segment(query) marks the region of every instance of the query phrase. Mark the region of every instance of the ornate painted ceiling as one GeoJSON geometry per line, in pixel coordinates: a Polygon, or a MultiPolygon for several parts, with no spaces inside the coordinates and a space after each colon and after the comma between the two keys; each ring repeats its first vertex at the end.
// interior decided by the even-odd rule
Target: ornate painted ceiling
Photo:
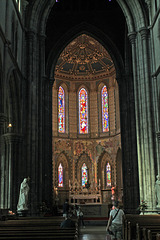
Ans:
{"type": "Polygon", "coordinates": [[[112,60],[110,56],[104,47],[97,41],[93,38],[85,34],[82,34],[71,42],[68,45],[63,51],[59,57],[55,70],[55,77],[62,78],[73,80],[90,80],[107,77],[113,73],[115,69],[114,70],[114,65],[112,60]]]}

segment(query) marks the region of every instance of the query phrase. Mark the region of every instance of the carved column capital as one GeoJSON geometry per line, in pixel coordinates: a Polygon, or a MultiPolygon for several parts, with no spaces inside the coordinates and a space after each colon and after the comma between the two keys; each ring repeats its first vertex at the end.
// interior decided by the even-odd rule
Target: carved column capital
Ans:
{"type": "Polygon", "coordinates": [[[144,27],[139,30],[139,31],[141,35],[142,40],[148,39],[147,38],[149,34],[149,30],[146,28],[144,27]]]}
{"type": "Polygon", "coordinates": [[[160,144],[160,131],[156,133],[157,135],[158,141],[160,144]]]}
{"type": "Polygon", "coordinates": [[[26,33],[27,39],[28,41],[32,41],[36,35],[36,32],[32,29],[28,30],[26,33]]]}
{"type": "Polygon", "coordinates": [[[135,44],[135,41],[137,33],[136,32],[132,32],[128,34],[129,39],[131,43],[131,44],[135,44]]]}
{"type": "Polygon", "coordinates": [[[7,133],[3,135],[4,140],[5,138],[6,143],[13,143],[13,142],[17,143],[22,142],[23,136],[22,134],[11,133],[7,133]]]}
{"type": "Polygon", "coordinates": [[[8,118],[6,117],[4,113],[0,113],[0,123],[8,122],[8,118]]]}
{"type": "Polygon", "coordinates": [[[146,3],[149,9],[151,8],[151,0],[145,0],[146,3]]]}

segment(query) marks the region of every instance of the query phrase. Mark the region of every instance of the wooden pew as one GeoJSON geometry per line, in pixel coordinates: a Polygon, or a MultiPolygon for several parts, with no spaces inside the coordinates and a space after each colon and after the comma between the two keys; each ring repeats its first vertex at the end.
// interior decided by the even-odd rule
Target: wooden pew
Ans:
{"type": "Polygon", "coordinates": [[[139,240],[144,239],[149,240],[156,239],[156,234],[159,233],[160,229],[160,215],[139,215],[127,214],[123,222],[123,239],[128,240],[133,240],[135,239],[139,240]]]}
{"type": "Polygon", "coordinates": [[[62,229],[60,227],[61,222],[65,219],[64,218],[58,217],[54,218],[52,218],[46,219],[47,218],[40,219],[36,218],[32,218],[17,220],[12,220],[0,222],[0,240],[4,240],[8,239],[12,240],[13,239],[21,240],[38,239],[46,240],[49,239],[54,239],[61,240],[59,239],[68,240],[74,240],[78,239],[79,232],[78,231],[78,220],[74,219],[76,227],[72,228],[68,228],[62,229]]]}

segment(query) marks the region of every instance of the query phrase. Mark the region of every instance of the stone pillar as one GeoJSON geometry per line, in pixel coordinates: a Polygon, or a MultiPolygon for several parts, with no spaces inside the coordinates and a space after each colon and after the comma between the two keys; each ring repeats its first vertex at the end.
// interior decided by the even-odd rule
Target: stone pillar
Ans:
{"type": "MultiPolygon", "coordinates": [[[[122,150],[123,180],[124,186],[123,190],[124,194],[124,205],[126,213],[135,213],[139,203],[139,191],[138,170],[137,149],[136,142],[138,141],[137,137],[136,118],[138,121],[138,116],[136,116],[137,113],[134,104],[137,99],[134,99],[134,92],[135,90],[133,86],[133,79],[131,75],[127,74],[126,76],[120,77],[123,79],[117,79],[119,83],[120,100],[121,126],[121,130],[122,150]]],[[[134,60],[132,60],[135,64],[136,62],[134,58],[135,56],[135,52],[133,52],[132,56],[134,60]]],[[[133,68],[133,69],[136,67],[134,64],[133,68]]],[[[134,47],[132,50],[135,51],[134,47]]]]}
{"type": "MultiPolygon", "coordinates": [[[[37,133],[38,137],[37,142],[38,154],[39,176],[39,180],[38,178],[39,183],[39,187],[38,185],[39,191],[39,196],[43,196],[43,190],[41,186],[43,185],[43,180],[44,176],[42,175],[43,163],[43,162],[45,158],[44,144],[45,144],[43,137],[44,137],[44,133],[43,129],[44,125],[44,106],[45,106],[44,102],[45,90],[44,83],[46,78],[44,76],[43,78],[45,71],[45,42],[46,36],[44,35],[38,35],[37,37],[39,41],[39,48],[38,55],[39,53],[38,69],[39,75],[37,74],[39,77],[40,78],[37,83],[37,87],[38,91],[37,92],[37,105],[38,111],[37,115],[38,119],[37,118],[38,129],[37,133]]],[[[45,174],[45,178],[47,177],[45,174]]]]}
{"type": "MultiPolygon", "coordinates": [[[[158,146],[158,156],[160,156],[160,131],[158,132],[157,132],[158,146]]],[[[160,174],[160,162],[158,157],[157,159],[157,170],[159,176],[160,174]]]]}
{"type": "Polygon", "coordinates": [[[3,171],[4,167],[5,157],[5,144],[3,136],[4,132],[5,134],[7,122],[7,117],[2,113],[0,113],[0,209],[1,209],[5,208],[4,201],[4,193],[5,177],[5,172],[3,171]]]}
{"type": "Polygon", "coordinates": [[[144,147],[143,172],[143,176],[146,175],[145,179],[144,194],[145,195],[141,197],[145,200],[146,199],[148,203],[148,209],[154,210],[155,208],[155,194],[152,193],[155,192],[155,175],[154,162],[153,141],[153,132],[152,123],[151,108],[151,104],[150,83],[150,76],[149,72],[150,70],[149,59],[148,38],[148,29],[144,28],[143,27],[140,31],[142,43],[142,47],[143,65],[144,66],[143,73],[143,77],[141,77],[141,88],[142,98],[141,98],[143,106],[143,113],[141,113],[141,117],[143,118],[143,131],[144,147]],[[144,173],[145,170],[145,175],[144,173]]]}
{"type": "Polygon", "coordinates": [[[43,184],[42,196],[42,200],[48,199],[48,203],[46,203],[50,206],[52,206],[53,200],[53,177],[52,166],[53,168],[52,161],[52,91],[54,80],[55,79],[44,78],[44,104],[43,114],[44,120],[44,127],[43,132],[44,130],[44,135],[43,140],[44,138],[43,145],[44,157],[42,165],[42,178],[43,184]]]}
{"type": "Polygon", "coordinates": [[[143,196],[143,179],[141,157],[140,139],[139,119],[139,108],[138,91],[137,67],[136,50],[136,32],[133,32],[128,35],[131,43],[132,51],[132,63],[133,73],[134,91],[135,109],[135,115],[136,125],[137,147],[138,161],[139,179],[139,186],[140,196],[143,196]]]}
{"type": "Polygon", "coordinates": [[[55,84],[54,83],[52,90],[52,136],[58,136],[58,89],[57,89],[55,84]]]}
{"type": "Polygon", "coordinates": [[[2,172],[4,172],[5,173],[4,178],[4,182],[3,187],[1,190],[3,202],[3,208],[10,209],[14,211],[15,213],[17,205],[19,194],[19,189],[20,185],[19,181],[20,177],[21,179],[25,177],[27,173],[23,171],[22,164],[22,144],[21,146],[22,140],[22,136],[23,135],[10,132],[3,135],[3,136],[5,143],[5,156],[2,160],[2,172]]]}

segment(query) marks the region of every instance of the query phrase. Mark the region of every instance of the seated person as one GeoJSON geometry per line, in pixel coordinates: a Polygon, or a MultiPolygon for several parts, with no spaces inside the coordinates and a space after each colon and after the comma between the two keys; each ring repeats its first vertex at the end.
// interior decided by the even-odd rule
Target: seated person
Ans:
{"type": "Polygon", "coordinates": [[[61,223],[60,228],[74,228],[75,226],[75,222],[68,217],[61,223]]]}

